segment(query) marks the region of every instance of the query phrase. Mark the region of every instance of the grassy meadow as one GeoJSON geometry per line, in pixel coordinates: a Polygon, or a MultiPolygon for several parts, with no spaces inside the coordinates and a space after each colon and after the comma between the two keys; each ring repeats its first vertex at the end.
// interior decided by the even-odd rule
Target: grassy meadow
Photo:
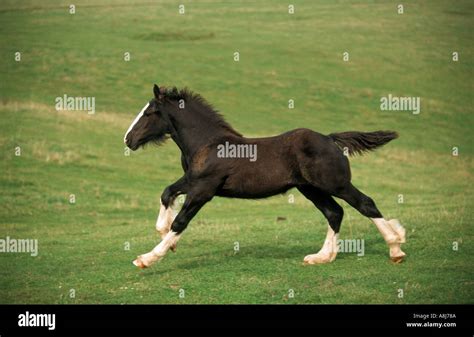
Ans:
{"type": "Polygon", "coordinates": [[[75,15],[69,12],[69,1],[1,1],[0,6],[0,238],[38,239],[39,253],[35,258],[26,253],[0,253],[0,303],[342,303],[474,303],[474,194],[473,104],[474,4],[470,1],[427,1],[405,2],[403,15],[397,12],[398,1],[293,1],[295,14],[288,14],[288,1],[75,1],[75,15]],[[322,215],[296,190],[264,200],[214,199],[197,214],[180,240],[177,251],[147,270],[138,270],[130,261],[160,242],[154,227],[162,190],[182,175],[179,150],[172,140],[160,147],[150,146],[126,156],[122,135],[143,105],[152,97],[152,83],[189,88],[201,94],[223,114],[228,122],[246,136],[269,136],[302,126],[324,133],[352,130],[369,131],[384,129],[397,130],[401,137],[375,152],[351,159],[353,184],[373,198],[386,218],[399,218],[407,229],[406,262],[391,264],[387,246],[372,222],[340,200],[345,212],[340,239],[365,239],[365,254],[341,253],[331,265],[303,266],[303,256],[317,252],[324,241],[327,224],[322,215]],[[387,95],[421,97],[421,113],[380,110],[380,98],[387,95]],[[96,113],[91,115],[84,111],[56,111],[55,97],[68,96],[95,97],[96,113]],[[185,13],[179,15],[179,5],[184,3],[185,13]],[[349,61],[343,61],[343,52],[349,52],[349,61]],[[294,99],[294,109],[288,109],[289,100],[294,99]],[[458,52],[459,60],[453,62],[453,52],[458,52]],[[124,53],[130,53],[130,61],[124,61],[124,53]],[[239,52],[239,62],[234,61],[234,52],[239,52]]]}

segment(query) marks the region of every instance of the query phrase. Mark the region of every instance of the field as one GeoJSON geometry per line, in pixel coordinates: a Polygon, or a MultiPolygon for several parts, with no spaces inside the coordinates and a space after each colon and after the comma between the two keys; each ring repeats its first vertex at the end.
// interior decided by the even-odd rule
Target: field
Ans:
{"type": "Polygon", "coordinates": [[[288,1],[75,1],[75,14],[70,14],[69,1],[3,1],[0,5],[0,123],[0,238],[37,239],[39,254],[0,253],[0,303],[474,303],[474,211],[473,86],[474,28],[474,4],[470,1],[428,1],[406,2],[401,15],[394,1],[293,1],[295,14],[288,14],[288,1]],[[179,150],[171,140],[160,147],[151,146],[127,155],[123,142],[124,132],[143,105],[152,97],[152,84],[192,88],[213,104],[233,127],[247,136],[272,136],[302,126],[324,133],[352,130],[397,130],[401,137],[373,153],[351,158],[353,184],[373,198],[386,218],[399,218],[407,229],[406,262],[399,264],[390,263],[387,246],[371,221],[340,200],[345,212],[340,238],[364,240],[366,254],[340,253],[335,262],[325,265],[303,266],[303,256],[317,252],[324,241],[327,226],[324,217],[296,190],[264,200],[213,199],[192,221],[174,253],[149,269],[139,270],[130,263],[137,255],[147,252],[160,240],[154,229],[162,190],[182,175],[179,150]],[[55,97],[70,96],[95,97],[96,113],[55,110],[55,97]],[[421,112],[380,110],[380,98],[389,95],[421,98],[421,112]],[[185,13],[179,15],[179,5],[184,3],[185,13]],[[288,109],[288,100],[294,100],[294,109],[288,109]],[[131,60],[123,60],[128,51],[131,60]]]}

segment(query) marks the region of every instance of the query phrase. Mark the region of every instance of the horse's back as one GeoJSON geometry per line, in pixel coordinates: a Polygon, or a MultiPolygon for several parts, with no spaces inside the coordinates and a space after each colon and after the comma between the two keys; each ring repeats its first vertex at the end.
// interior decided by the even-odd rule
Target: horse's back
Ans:
{"type": "Polygon", "coordinates": [[[331,192],[350,181],[350,172],[348,160],[334,142],[329,137],[308,129],[301,128],[289,131],[277,136],[261,138],[245,138],[241,140],[245,143],[255,145],[257,150],[256,161],[251,161],[239,159],[230,161],[228,167],[230,173],[219,194],[228,196],[251,197],[264,197],[283,192],[292,187],[309,184],[331,192]]]}

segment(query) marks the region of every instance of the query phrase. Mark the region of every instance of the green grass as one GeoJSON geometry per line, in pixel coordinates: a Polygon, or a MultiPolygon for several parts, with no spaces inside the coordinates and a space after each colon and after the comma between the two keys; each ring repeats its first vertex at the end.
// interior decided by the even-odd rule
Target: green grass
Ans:
{"type": "Polygon", "coordinates": [[[473,55],[474,5],[469,1],[430,1],[406,2],[404,15],[397,14],[395,1],[294,1],[296,14],[287,15],[287,2],[265,1],[149,2],[76,1],[76,15],[69,15],[67,1],[5,1],[0,4],[0,122],[1,189],[0,198],[0,237],[39,239],[39,255],[0,253],[0,303],[474,303],[473,191],[473,55]],[[323,216],[295,190],[295,204],[288,203],[289,194],[256,201],[216,198],[196,216],[181,239],[177,251],[149,269],[139,272],[131,263],[135,256],[150,250],[159,240],[154,228],[161,190],[181,176],[179,152],[173,142],[124,155],[123,133],[144,103],[151,98],[152,83],[190,87],[212,102],[236,129],[250,136],[272,135],[303,126],[325,133],[348,130],[396,129],[401,138],[367,156],[352,158],[353,183],[374,199],[386,218],[399,218],[407,228],[406,261],[398,266],[389,262],[387,247],[373,224],[346,204],[341,239],[365,239],[365,257],[340,253],[334,264],[303,267],[303,257],[320,249],[327,228],[323,216]],[[379,111],[379,97],[389,95],[421,97],[422,113],[379,111]],[[78,111],[55,111],[54,98],[63,95],[96,97],[96,115],[78,111]],[[178,15],[178,4],[186,5],[186,15],[178,15]],[[14,52],[22,52],[22,62],[14,62],[14,52]],[[342,62],[342,52],[350,52],[350,62],[342,62]],[[452,51],[459,51],[459,62],[451,61],[452,51]],[[295,99],[295,110],[287,109],[288,99],[295,99]],[[131,62],[123,61],[123,52],[131,52],[131,62]],[[240,51],[240,62],[233,62],[233,52],[240,51]],[[459,147],[459,157],[451,156],[453,146],[459,147]],[[76,204],[69,204],[69,194],[76,194],[76,204]],[[20,157],[14,155],[16,145],[23,149],[20,157]],[[234,242],[240,242],[240,251],[234,255],[234,242]],[[404,204],[397,203],[399,193],[404,195],[404,204]],[[179,298],[179,289],[185,289],[185,298],[179,298]],[[404,289],[404,298],[398,298],[398,289],[404,289]],[[295,291],[294,299],[288,297],[289,288],[295,291]],[[459,242],[459,250],[452,250],[453,242],[459,242]],[[69,296],[70,289],[75,289],[75,299],[69,296]]]}

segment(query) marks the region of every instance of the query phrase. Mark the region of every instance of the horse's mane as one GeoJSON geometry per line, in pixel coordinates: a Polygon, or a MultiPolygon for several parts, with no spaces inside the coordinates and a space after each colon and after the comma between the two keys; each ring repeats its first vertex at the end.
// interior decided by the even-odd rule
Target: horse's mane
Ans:
{"type": "Polygon", "coordinates": [[[191,91],[187,87],[179,90],[175,87],[171,89],[167,89],[164,94],[164,97],[170,100],[179,100],[183,99],[186,104],[196,104],[205,115],[213,122],[217,125],[230,132],[238,136],[243,136],[231,126],[217,110],[200,95],[191,91]]]}

